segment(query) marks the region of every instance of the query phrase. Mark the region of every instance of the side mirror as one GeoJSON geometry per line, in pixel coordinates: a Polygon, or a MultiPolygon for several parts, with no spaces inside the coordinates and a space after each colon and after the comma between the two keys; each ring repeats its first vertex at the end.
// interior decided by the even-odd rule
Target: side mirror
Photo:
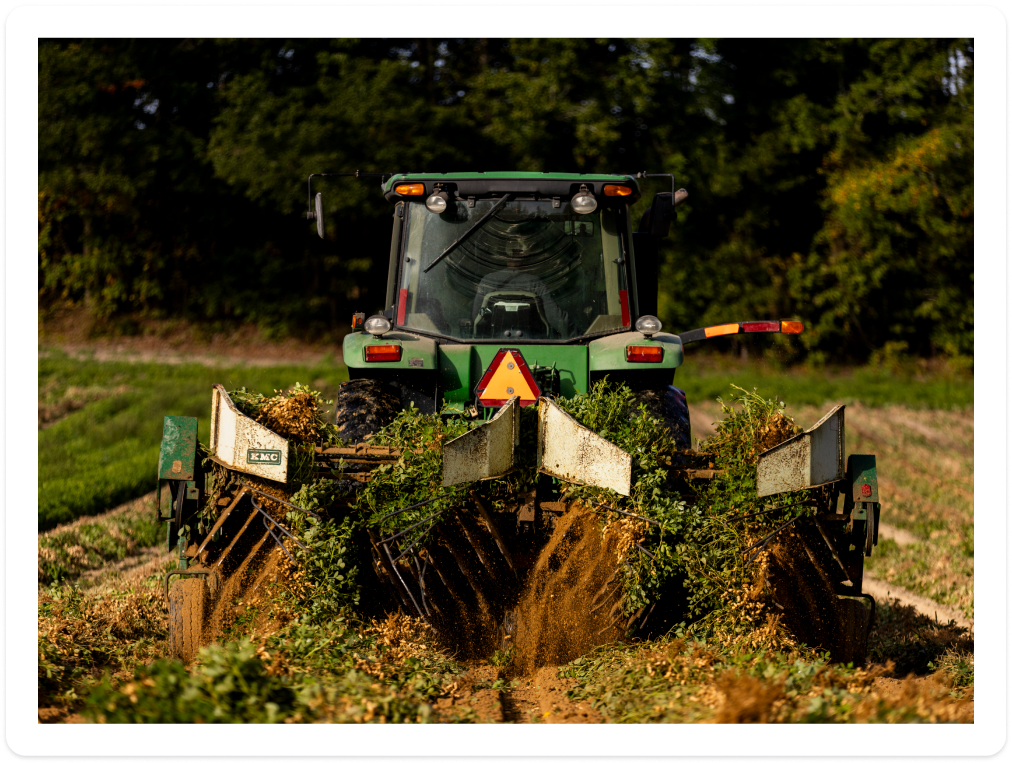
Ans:
{"type": "Polygon", "coordinates": [[[680,189],[673,194],[669,192],[656,193],[650,208],[642,216],[639,227],[639,233],[649,233],[658,238],[666,237],[669,232],[671,222],[675,215],[674,208],[683,202],[688,198],[688,192],[684,189],[680,189]]]}
{"type": "Polygon", "coordinates": [[[317,193],[315,197],[315,212],[318,236],[322,239],[325,237],[323,214],[322,193],[317,193]]]}

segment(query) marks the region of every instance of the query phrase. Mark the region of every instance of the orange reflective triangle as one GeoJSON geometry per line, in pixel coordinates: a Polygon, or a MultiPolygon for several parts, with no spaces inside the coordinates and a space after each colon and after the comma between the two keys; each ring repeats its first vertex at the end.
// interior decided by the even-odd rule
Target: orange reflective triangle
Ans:
{"type": "Polygon", "coordinates": [[[524,376],[518,363],[511,352],[507,351],[494,372],[486,387],[480,396],[481,401],[492,400],[507,400],[513,395],[519,395],[522,402],[527,401],[533,402],[537,397],[524,376]]]}

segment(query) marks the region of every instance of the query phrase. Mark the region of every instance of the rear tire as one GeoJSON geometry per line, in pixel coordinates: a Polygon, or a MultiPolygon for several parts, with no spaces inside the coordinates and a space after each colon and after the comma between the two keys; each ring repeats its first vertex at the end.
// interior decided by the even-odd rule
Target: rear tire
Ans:
{"type": "Polygon", "coordinates": [[[660,420],[666,427],[674,440],[676,448],[680,450],[691,450],[691,429],[686,395],[684,391],[671,385],[662,388],[644,390],[634,394],[634,409],[643,404],[650,415],[660,420]]]}
{"type": "Polygon", "coordinates": [[[170,657],[178,659],[185,663],[191,662],[200,646],[202,632],[206,586],[202,577],[181,578],[173,584],[169,593],[169,647],[170,657]]]}
{"type": "Polygon", "coordinates": [[[402,407],[399,392],[392,386],[373,379],[355,379],[341,383],[339,387],[336,408],[336,423],[339,437],[347,444],[362,442],[392,422],[402,407]]]}

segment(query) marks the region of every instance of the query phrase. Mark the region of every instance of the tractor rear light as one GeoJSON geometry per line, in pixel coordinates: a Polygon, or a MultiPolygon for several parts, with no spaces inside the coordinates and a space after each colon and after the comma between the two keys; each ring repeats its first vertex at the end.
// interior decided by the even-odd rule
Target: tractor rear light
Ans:
{"type": "Polygon", "coordinates": [[[370,344],[365,346],[365,362],[393,362],[400,361],[402,354],[402,346],[393,344],[370,344]]]}
{"type": "Polygon", "coordinates": [[[780,332],[780,321],[751,321],[741,323],[743,333],[758,332],[780,332]]]}
{"type": "Polygon", "coordinates": [[[660,363],[663,359],[663,346],[658,345],[630,345],[626,347],[626,358],[628,362],[651,363],[660,363]]]}
{"type": "Polygon", "coordinates": [[[616,196],[623,197],[632,195],[632,188],[621,185],[612,185],[610,184],[603,187],[603,192],[605,196],[616,196]]]}
{"type": "Polygon", "coordinates": [[[793,321],[781,321],[781,332],[789,334],[799,334],[803,332],[804,327],[801,322],[793,321]]]}
{"type": "Polygon", "coordinates": [[[395,193],[407,196],[419,196],[424,194],[425,190],[423,184],[402,184],[395,186],[395,193]]]}

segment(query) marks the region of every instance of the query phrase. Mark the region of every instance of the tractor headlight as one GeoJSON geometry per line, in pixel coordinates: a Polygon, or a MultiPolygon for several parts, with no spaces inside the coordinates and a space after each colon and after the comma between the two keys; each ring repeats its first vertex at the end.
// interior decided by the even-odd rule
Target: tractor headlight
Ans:
{"type": "Polygon", "coordinates": [[[442,213],[447,210],[448,202],[448,194],[444,191],[439,191],[427,197],[425,204],[427,209],[431,212],[438,214],[442,213]]]}
{"type": "Polygon", "coordinates": [[[656,316],[646,315],[640,317],[635,324],[635,329],[647,337],[649,337],[659,332],[662,327],[662,323],[656,316]]]}
{"type": "Polygon", "coordinates": [[[597,201],[593,194],[588,191],[583,187],[578,194],[572,198],[571,203],[573,211],[580,214],[588,214],[595,211],[597,207],[597,201]]]}
{"type": "Polygon", "coordinates": [[[391,330],[392,325],[389,319],[382,315],[374,315],[365,321],[364,326],[365,331],[375,336],[380,336],[391,330]]]}

